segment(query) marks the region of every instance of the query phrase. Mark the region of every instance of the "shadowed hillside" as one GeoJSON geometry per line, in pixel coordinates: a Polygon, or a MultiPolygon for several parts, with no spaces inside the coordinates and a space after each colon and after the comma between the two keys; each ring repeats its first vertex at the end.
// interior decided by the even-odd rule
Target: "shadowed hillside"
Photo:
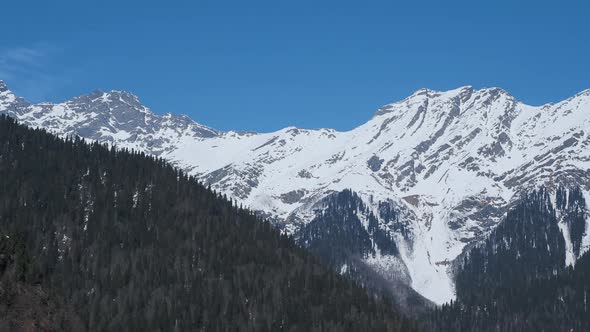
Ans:
{"type": "Polygon", "coordinates": [[[196,180],[161,160],[138,153],[111,149],[96,143],[90,145],[77,138],[64,141],[41,130],[30,130],[3,116],[0,123],[0,229],[7,234],[18,234],[40,276],[42,284],[62,296],[66,304],[76,309],[85,327],[90,330],[158,330],[163,331],[212,330],[374,330],[405,331],[414,330],[413,324],[397,315],[388,303],[369,295],[361,288],[332,272],[268,224],[259,220],[248,210],[242,209],[199,184],[196,180]]]}

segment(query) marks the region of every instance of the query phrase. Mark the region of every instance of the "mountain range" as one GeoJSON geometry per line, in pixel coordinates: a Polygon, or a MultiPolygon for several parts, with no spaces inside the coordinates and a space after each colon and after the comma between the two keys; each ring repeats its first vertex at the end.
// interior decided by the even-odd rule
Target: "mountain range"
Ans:
{"type": "MultiPolygon", "coordinates": [[[[0,111],[31,127],[40,127],[62,137],[75,136],[164,158],[217,191],[226,195],[270,220],[285,233],[293,235],[304,246],[310,235],[321,238],[313,227],[317,223],[329,224],[321,216],[333,210],[337,195],[351,189],[358,201],[352,211],[363,227],[354,231],[362,233],[371,250],[360,252],[358,258],[382,278],[393,275],[432,302],[442,304],[455,298],[454,263],[469,250],[486,239],[505,219],[508,211],[530,192],[540,187],[547,188],[549,200],[557,211],[558,225],[564,239],[565,265],[575,265],[577,259],[590,248],[589,206],[582,207],[585,224],[580,236],[569,235],[571,229],[559,209],[569,205],[556,203],[561,188],[579,188],[585,202],[590,201],[590,90],[583,91],[561,102],[539,106],[526,105],[500,88],[475,89],[468,86],[448,91],[419,90],[401,101],[383,106],[364,124],[345,132],[328,129],[304,129],[292,127],[269,133],[221,131],[202,125],[183,115],[154,113],[132,94],[122,91],[97,91],[60,103],[30,103],[14,94],[0,80],[0,111]]],[[[346,273],[348,263],[337,261],[339,271],[346,273]]]]}

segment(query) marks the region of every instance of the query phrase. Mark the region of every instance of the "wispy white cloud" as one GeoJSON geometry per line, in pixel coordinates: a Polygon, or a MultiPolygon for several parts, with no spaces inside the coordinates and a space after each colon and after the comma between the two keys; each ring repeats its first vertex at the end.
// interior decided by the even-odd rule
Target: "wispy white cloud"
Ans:
{"type": "Polygon", "coordinates": [[[37,44],[29,47],[0,48],[0,74],[3,78],[8,79],[17,78],[23,75],[29,76],[41,70],[51,55],[53,47],[47,44],[37,44]]]}
{"type": "Polygon", "coordinates": [[[41,101],[50,96],[52,91],[61,86],[67,81],[67,75],[63,70],[57,71],[53,68],[52,63],[59,54],[59,48],[54,45],[47,43],[38,43],[33,45],[22,47],[16,47],[0,48],[0,80],[4,80],[10,88],[15,90],[20,95],[31,101],[41,101]]]}
{"type": "Polygon", "coordinates": [[[30,48],[20,47],[18,48],[12,48],[3,50],[0,56],[0,65],[7,66],[12,64],[23,65],[38,65],[41,60],[46,56],[46,50],[30,48]]]}

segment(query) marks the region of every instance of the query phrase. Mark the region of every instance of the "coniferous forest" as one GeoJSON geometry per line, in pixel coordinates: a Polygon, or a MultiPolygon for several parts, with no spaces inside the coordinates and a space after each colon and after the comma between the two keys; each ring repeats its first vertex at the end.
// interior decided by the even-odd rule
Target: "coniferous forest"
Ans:
{"type": "MultiPolygon", "coordinates": [[[[402,271],[388,271],[382,274],[378,274],[366,265],[365,259],[379,255],[385,255],[399,257],[399,251],[391,232],[382,229],[379,225],[379,221],[370,209],[354,191],[344,190],[333,194],[324,199],[325,209],[319,210],[311,221],[300,229],[295,235],[296,243],[318,257],[323,263],[374,292],[381,295],[389,296],[398,309],[407,315],[412,316],[419,316],[434,305],[407,285],[408,281],[402,271]],[[361,220],[365,219],[366,229],[361,220]]],[[[397,222],[395,210],[385,203],[380,203],[381,208],[379,212],[383,220],[391,220],[393,229],[403,234],[403,229],[397,222]]]]}
{"type": "Polygon", "coordinates": [[[297,243],[248,210],[206,188],[195,179],[158,158],[72,138],[63,140],[38,129],[29,129],[4,116],[0,120],[0,330],[17,330],[32,326],[37,330],[142,331],[279,331],[589,331],[590,319],[587,300],[590,289],[590,253],[583,254],[572,267],[565,264],[565,244],[556,207],[571,235],[573,250],[579,253],[584,229],[584,198],[581,190],[557,188],[555,203],[544,189],[529,193],[510,209],[504,221],[482,242],[470,249],[455,262],[456,301],[424,312],[416,320],[406,318],[390,300],[395,300],[395,292],[382,296],[359,287],[354,281],[367,285],[372,279],[333,272],[356,256],[375,255],[375,249],[395,256],[398,249],[389,234],[379,232],[373,245],[366,232],[378,232],[375,219],[355,193],[346,190],[329,198],[325,210],[298,235],[297,243]],[[364,210],[369,224],[368,231],[362,227],[357,213],[364,210]]]}
{"type": "MultiPolygon", "coordinates": [[[[528,194],[514,207],[509,211],[505,219],[482,244],[470,250],[458,263],[455,279],[456,283],[457,300],[438,309],[428,318],[430,329],[440,331],[590,331],[590,313],[587,299],[590,292],[590,252],[587,252],[578,259],[574,266],[566,266],[564,237],[559,227],[555,208],[547,191],[542,189],[528,194]]],[[[580,232],[580,210],[585,204],[582,192],[576,188],[569,190],[557,188],[555,205],[562,210],[565,223],[570,229],[574,249],[579,248],[580,232]]]]}
{"type": "MultiPolygon", "coordinates": [[[[68,329],[72,323],[81,322],[76,330],[107,331],[315,331],[357,331],[361,330],[410,331],[417,329],[415,323],[400,316],[387,301],[374,296],[320,264],[318,260],[295,245],[292,239],[282,235],[267,222],[199,184],[196,179],[174,168],[162,160],[139,153],[111,148],[95,143],[89,144],[78,138],[62,140],[41,130],[29,129],[4,116],[0,120],[0,233],[7,239],[15,239],[12,244],[0,246],[7,268],[1,269],[0,309],[8,320],[15,307],[15,294],[6,294],[15,284],[41,290],[56,302],[52,307],[67,316],[53,325],[37,325],[38,329],[68,329]]],[[[17,329],[25,323],[15,319],[2,325],[17,329]]]]}
{"type": "MultiPolygon", "coordinates": [[[[381,293],[390,294],[401,304],[407,314],[423,313],[420,320],[425,330],[444,331],[590,331],[590,315],[586,298],[590,290],[590,253],[583,254],[573,267],[566,267],[566,246],[563,234],[558,225],[557,208],[571,233],[573,250],[578,253],[584,229],[585,216],[582,208],[585,204],[582,191],[575,187],[569,189],[557,188],[554,203],[548,190],[542,189],[525,194],[508,212],[505,218],[486,239],[469,250],[455,262],[456,300],[432,310],[416,296],[404,294],[404,289],[400,287],[380,289],[381,293]]],[[[358,216],[366,209],[358,196],[353,192],[345,190],[330,197],[326,202],[327,208],[317,215],[298,235],[298,242],[336,270],[347,263],[347,275],[372,289],[379,289],[380,284],[363,271],[361,266],[350,258],[374,255],[375,248],[392,255],[396,254],[395,244],[387,234],[379,234],[382,240],[372,243],[358,216]]],[[[376,221],[371,212],[365,212],[369,227],[376,221]]]]}

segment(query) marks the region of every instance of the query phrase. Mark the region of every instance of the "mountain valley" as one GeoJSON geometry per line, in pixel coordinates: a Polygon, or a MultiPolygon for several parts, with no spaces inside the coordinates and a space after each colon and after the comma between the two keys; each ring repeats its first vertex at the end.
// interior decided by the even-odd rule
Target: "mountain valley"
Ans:
{"type": "Polygon", "coordinates": [[[31,104],[13,94],[4,83],[0,83],[0,111],[31,127],[40,127],[61,137],[78,137],[163,158],[212,188],[268,219],[284,233],[291,235],[305,247],[321,248],[321,241],[334,241],[320,231],[331,224],[320,217],[336,211],[346,211],[347,220],[358,219],[358,227],[354,226],[356,236],[340,243],[343,248],[358,243],[350,253],[321,251],[335,270],[345,274],[355,260],[382,280],[395,280],[396,288],[415,292],[419,301],[440,304],[456,299],[455,271],[458,260],[483,241],[505,220],[508,212],[533,190],[545,188],[556,215],[557,225],[564,239],[563,252],[566,266],[572,266],[590,248],[589,209],[584,202],[573,227],[564,205],[557,204],[558,193],[574,191],[590,203],[590,89],[560,102],[536,107],[523,104],[502,89],[463,87],[445,92],[421,89],[402,101],[383,106],[364,124],[345,133],[330,129],[305,129],[290,127],[271,133],[219,131],[195,122],[186,116],[171,114],[158,115],[142,104],[136,96],[123,91],[95,92],[60,103],[31,104]],[[335,199],[348,189],[355,198],[351,201],[335,199]]]}

